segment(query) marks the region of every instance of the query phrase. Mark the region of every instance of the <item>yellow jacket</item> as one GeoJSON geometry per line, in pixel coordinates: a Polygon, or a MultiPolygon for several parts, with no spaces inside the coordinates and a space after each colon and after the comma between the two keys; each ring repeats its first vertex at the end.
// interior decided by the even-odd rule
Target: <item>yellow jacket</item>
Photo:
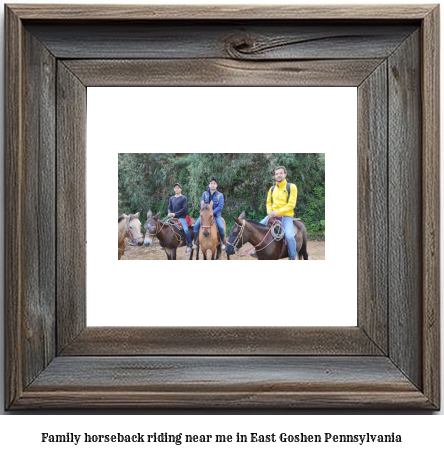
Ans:
{"type": "Polygon", "coordinates": [[[296,205],[297,197],[297,188],[295,184],[290,183],[290,197],[287,204],[287,180],[283,180],[280,184],[276,182],[276,186],[273,193],[273,205],[271,199],[271,194],[272,186],[268,192],[267,201],[267,214],[273,211],[277,211],[279,214],[279,216],[287,216],[294,217],[294,209],[296,205]]]}

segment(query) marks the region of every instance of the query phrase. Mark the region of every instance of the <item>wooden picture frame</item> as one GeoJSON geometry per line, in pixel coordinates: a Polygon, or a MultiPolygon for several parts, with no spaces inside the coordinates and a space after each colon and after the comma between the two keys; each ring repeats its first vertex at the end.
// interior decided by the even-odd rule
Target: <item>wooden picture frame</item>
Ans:
{"type": "Polygon", "coordinates": [[[408,408],[437,410],[440,406],[439,301],[439,7],[435,5],[404,5],[237,7],[37,5],[6,5],[6,363],[6,409],[77,408],[408,408]],[[358,87],[358,327],[214,328],[86,328],[85,308],[86,246],[85,183],[86,87],[119,85],[281,85],[286,86],[345,85],[358,87]]]}

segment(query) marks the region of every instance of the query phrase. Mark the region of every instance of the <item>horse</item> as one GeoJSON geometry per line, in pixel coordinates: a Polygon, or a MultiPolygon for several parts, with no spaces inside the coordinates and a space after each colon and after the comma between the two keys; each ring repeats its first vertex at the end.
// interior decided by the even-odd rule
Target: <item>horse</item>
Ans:
{"type": "MultiPolygon", "coordinates": [[[[144,246],[148,247],[152,245],[155,236],[157,236],[160,244],[165,251],[168,260],[176,260],[176,252],[178,247],[186,246],[187,244],[184,232],[175,224],[159,220],[160,212],[159,212],[153,217],[150,209],[147,214],[147,220],[144,226],[145,230],[144,246]]],[[[189,260],[192,260],[193,256],[193,249],[191,252],[189,260]]],[[[193,238],[193,231],[190,229],[192,240],[193,238]]]]}
{"type": "MultiPolygon", "coordinates": [[[[237,218],[232,216],[236,224],[231,231],[227,244],[226,251],[228,255],[232,255],[248,242],[252,244],[256,250],[256,253],[259,260],[276,260],[288,257],[288,249],[284,243],[285,238],[278,241],[274,240],[269,227],[252,220],[245,220],[245,211],[237,218]]],[[[299,260],[303,259],[308,261],[307,244],[307,234],[305,224],[299,219],[294,219],[293,223],[296,230],[296,235],[297,255],[299,260]]]]}
{"type": "MultiPolygon", "coordinates": [[[[208,204],[203,204],[200,212],[201,224],[199,234],[199,243],[197,249],[197,258],[198,260],[199,248],[202,248],[202,254],[205,260],[207,260],[207,250],[211,250],[212,256],[212,260],[219,259],[221,252],[221,247],[220,236],[213,215],[213,200],[208,204]]],[[[225,221],[223,220],[225,230],[226,228],[225,221]]]]}
{"type": "Polygon", "coordinates": [[[127,233],[130,237],[130,238],[140,246],[143,244],[143,237],[141,229],[141,223],[139,219],[140,212],[134,214],[123,214],[118,217],[118,260],[120,260],[125,250],[126,243],[125,240],[127,233]]]}

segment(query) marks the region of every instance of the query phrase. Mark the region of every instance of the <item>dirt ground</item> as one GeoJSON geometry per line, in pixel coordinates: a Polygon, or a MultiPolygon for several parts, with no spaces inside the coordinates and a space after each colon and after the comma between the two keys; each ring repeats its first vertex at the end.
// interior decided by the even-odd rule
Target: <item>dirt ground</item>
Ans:
{"type": "MultiPolygon", "coordinates": [[[[121,259],[124,260],[167,260],[166,253],[160,249],[161,247],[157,239],[155,237],[154,244],[150,247],[143,246],[139,247],[130,247],[129,250],[125,251],[121,259]]],[[[308,245],[307,248],[309,256],[309,260],[325,260],[325,241],[308,241],[308,245]]],[[[177,252],[177,260],[189,260],[189,254],[185,254],[185,247],[180,247],[177,252]]],[[[230,260],[258,260],[250,256],[241,257],[237,254],[230,257],[230,260]]],[[[227,260],[226,252],[222,252],[220,260],[227,260]]],[[[242,250],[248,250],[252,246],[247,243],[242,250]]],[[[199,260],[204,260],[201,251],[199,255],[199,260]]],[[[209,252],[207,258],[211,258],[209,252]]],[[[193,260],[195,260],[195,253],[193,256],[193,260]]],[[[288,261],[288,258],[283,259],[288,261]]]]}

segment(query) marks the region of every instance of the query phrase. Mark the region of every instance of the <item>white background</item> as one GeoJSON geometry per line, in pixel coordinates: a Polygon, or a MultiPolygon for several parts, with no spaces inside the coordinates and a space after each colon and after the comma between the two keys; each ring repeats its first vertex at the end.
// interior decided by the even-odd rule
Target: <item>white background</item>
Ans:
{"type": "MultiPolygon", "coordinates": [[[[424,416],[420,413],[407,416],[400,416],[392,412],[388,414],[357,413],[353,416],[328,414],[311,416],[297,411],[290,411],[286,414],[276,416],[256,411],[259,416],[225,416],[221,415],[211,416],[202,415],[180,416],[166,411],[165,415],[157,416],[150,412],[128,416],[87,416],[70,413],[64,416],[53,415],[49,413],[43,416],[23,416],[5,412],[0,421],[0,450],[5,451],[13,451],[18,454],[61,454],[97,454],[98,449],[105,449],[108,454],[122,454],[123,448],[118,445],[102,447],[93,447],[87,451],[82,447],[75,447],[54,445],[50,447],[37,444],[41,432],[52,432],[56,433],[73,432],[107,433],[114,432],[136,432],[140,430],[177,432],[180,428],[183,432],[195,433],[215,431],[229,433],[233,431],[248,432],[258,429],[269,429],[281,432],[294,429],[298,432],[329,432],[348,433],[381,431],[386,432],[402,432],[406,437],[404,445],[394,447],[390,444],[378,446],[367,446],[345,445],[316,447],[308,446],[292,446],[285,448],[272,446],[248,447],[244,452],[252,449],[259,454],[268,454],[277,450],[282,454],[322,454],[326,453],[336,455],[353,455],[395,454],[396,451],[403,454],[420,453],[439,454],[443,447],[442,435],[443,423],[443,411],[432,414],[440,416],[424,416]]],[[[194,454],[198,453],[227,454],[227,447],[201,446],[169,448],[168,452],[157,447],[150,450],[146,447],[138,450],[142,454],[169,454],[179,451],[183,454],[194,454]]],[[[4,359],[4,352],[0,349],[0,400],[3,404],[4,359]]],[[[3,312],[0,312],[0,343],[4,341],[3,324],[3,312]]],[[[0,200],[2,221],[5,216],[3,208],[3,186],[0,186],[0,200]]],[[[401,0],[390,3],[430,3],[428,2],[401,0]]],[[[242,0],[242,3],[260,4],[270,2],[242,0]]],[[[326,0],[314,0],[312,4],[336,3],[326,0]]],[[[219,4],[240,3],[239,1],[219,0],[219,4]]],[[[441,328],[444,328],[444,312],[441,312],[441,328]]],[[[279,3],[294,4],[299,2],[280,0],[279,3]]],[[[444,376],[441,375],[441,391],[444,390],[444,376]]],[[[94,0],[94,3],[111,3],[111,1],[94,0]]],[[[341,0],[341,4],[358,2],[354,1],[341,0]]],[[[381,1],[366,0],[366,3],[381,3],[381,1]]],[[[0,160],[0,168],[3,176],[3,160],[0,160]]],[[[0,240],[1,253],[3,250],[3,236],[0,240]]],[[[213,3],[208,1],[201,2],[195,0],[190,3],[213,3]]],[[[444,351],[444,345],[442,342],[441,355],[442,360],[444,351]]],[[[3,123],[0,123],[0,130],[3,137],[3,123]]],[[[169,2],[152,0],[156,4],[169,2]]],[[[87,1],[77,0],[77,3],[90,3],[87,1]]],[[[4,276],[4,270],[0,277],[1,284],[4,276]]],[[[137,454],[131,446],[131,454],[137,454]]],[[[4,53],[2,45],[0,53],[4,53]]],[[[444,202],[444,195],[440,196],[444,202]]],[[[36,3],[30,1],[23,3],[36,3]]]]}
{"type": "MultiPolygon", "coordinates": [[[[356,87],[326,88],[264,87],[169,87],[113,88],[88,88],[87,199],[87,321],[89,326],[203,326],[357,326],[357,91],[356,87]],[[184,152],[326,153],[326,261],[279,263],[278,269],[273,261],[188,262],[166,261],[118,261],[115,249],[116,232],[108,228],[115,225],[117,202],[117,159],[119,153],[171,153],[184,152]],[[211,266],[211,281],[206,280],[211,266]]],[[[289,181],[298,184],[297,176],[288,176],[289,181]]],[[[271,176],[263,176],[272,186],[271,176]]],[[[137,208],[145,214],[149,207],[137,208]]]]}

